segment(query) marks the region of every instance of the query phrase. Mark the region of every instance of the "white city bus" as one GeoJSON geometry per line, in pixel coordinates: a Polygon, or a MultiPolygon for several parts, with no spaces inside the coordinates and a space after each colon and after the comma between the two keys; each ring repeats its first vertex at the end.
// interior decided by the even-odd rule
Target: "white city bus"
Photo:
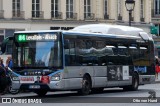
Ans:
{"type": "MultiPolygon", "coordinates": [[[[45,95],[49,91],[69,90],[74,91],[74,90],[83,95],[87,95],[91,92],[103,91],[104,88],[111,87],[120,87],[126,90],[137,90],[139,85],[144,84],[153,83],[155,80],[154,52],[153,40],[142,29],[124,26],[112,25],[99,24],[97,25],[89,25],[81,26],[69,31],[52,30],[30,31],[25,31],[15,32],[13,37],[9,38],[13,43],[12,55],[13,59],[13,66],[12,70],[14,71],[12,75],[13,85],[13,89],[25,89],[33,91],[40,96],[45,95]]],[[[5,43],[3,43],[2,50],[4,53],[5,49],[5,43]]]]}

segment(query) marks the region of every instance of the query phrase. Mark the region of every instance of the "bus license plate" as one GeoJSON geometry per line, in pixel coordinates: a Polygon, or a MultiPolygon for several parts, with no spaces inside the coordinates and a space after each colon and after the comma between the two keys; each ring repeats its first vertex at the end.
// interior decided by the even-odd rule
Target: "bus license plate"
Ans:
{"type": "Polygon", "coordinates": [[[29,88],[32,89],[40,89],[40,85],[30,85],[29,88]]]}

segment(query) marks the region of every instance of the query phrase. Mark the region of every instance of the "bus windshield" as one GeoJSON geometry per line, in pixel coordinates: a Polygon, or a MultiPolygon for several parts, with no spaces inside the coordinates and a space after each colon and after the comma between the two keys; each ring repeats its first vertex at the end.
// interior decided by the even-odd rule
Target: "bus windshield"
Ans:
{"type": "MultiPolygon", "coordinates": [[[[55,35],[53,36],[57,36],[53,39],[55,40],[47,39],[40,39],[42,40],[37,39],[33,39],[31,38],[36,38],[37,34],[26,34],[24,35],[29,36],[31,41],[26,41],[28,39],[27,37],[25,38],[26,40],[24,41],[18,41],[21,38],[16,38],[17,40],[14,46],[13,53],[14,67],[18,67],[35,68],[58,68],[62,67],[62,51],[61,39],[60,34],[58,37],[58,34],[54,34],[55,35]]],[[[42,38],[45,38],[46,34],[42,33],[44,34],[38,34],[38,36],[42,36],[42,38]]],[[[24,34],[20,34],[16,35],[18,37],[24,34]]],[[[54,35],[53,34],[49,34],[47,32],[47,36],[51,35],[54,35]]],[[[49,37],[51,38],[51,36],[49,37]]]]}

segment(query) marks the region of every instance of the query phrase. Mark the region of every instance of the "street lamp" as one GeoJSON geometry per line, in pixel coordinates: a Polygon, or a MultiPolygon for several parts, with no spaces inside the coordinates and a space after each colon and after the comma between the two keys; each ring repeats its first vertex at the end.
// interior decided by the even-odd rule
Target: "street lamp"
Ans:
{"type": "Polygon", "coordinates": [[[126,0],[125,3],[125,5],[128,12],[129,10],[129,26],[131,26],[131,16],[133,9],[134,11],[135,1],[133,0],[126,0]]]}

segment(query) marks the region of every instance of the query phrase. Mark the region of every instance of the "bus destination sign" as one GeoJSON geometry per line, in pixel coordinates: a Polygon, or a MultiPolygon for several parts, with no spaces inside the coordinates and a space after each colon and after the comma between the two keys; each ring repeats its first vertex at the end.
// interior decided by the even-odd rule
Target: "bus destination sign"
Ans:
{"type": "Polygon", "coordinates": [[[17,41],[20,42],[34,41],[44,41],[53,40],[57,40],[57,35],[55,34],[33,34],[29,35],[25,34],[19,34],[17,37],[17,41]]]}

